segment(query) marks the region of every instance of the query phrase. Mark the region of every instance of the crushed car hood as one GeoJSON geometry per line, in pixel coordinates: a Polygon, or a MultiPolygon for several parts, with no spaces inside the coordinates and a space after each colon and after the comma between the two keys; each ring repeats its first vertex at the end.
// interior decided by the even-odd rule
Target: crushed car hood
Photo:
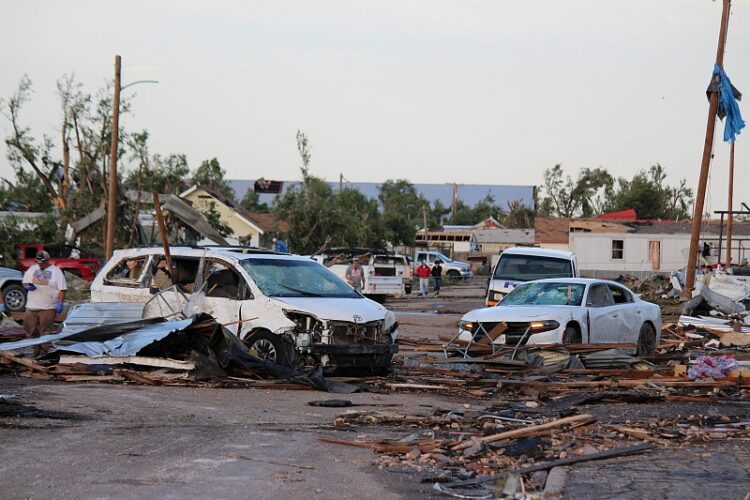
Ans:
{"type": "Polygon", "coordinates": [[[306,312],[315,316],[322,320],[331,320],[364,323],[384,319],[387,309],[374,301],[364,298],[349,299],[337,298],[332,299],[303,297],[285,297],[272,299],[280,302],[285,309],[306,312]]]}
{"type": "Polygon", "coordinates": [[[503,321],[518,322],[548,319],[553,319],[562,316],[571,316],[578,308],[569,306],[499,306],[473,310],[463,316],[464,321],[494,322],[503,321]]]}

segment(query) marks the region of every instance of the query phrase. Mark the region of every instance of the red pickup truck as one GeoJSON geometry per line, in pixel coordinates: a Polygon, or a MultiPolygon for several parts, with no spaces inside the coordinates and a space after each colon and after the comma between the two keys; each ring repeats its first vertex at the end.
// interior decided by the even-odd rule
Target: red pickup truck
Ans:
{"type": "Polygon", "coordinates": [[[61,245],[45,245],[40,244],[24,244],[16,246],[16,268],[21,271],[25,271],[35,263],[35,258],[38,251],[46,250],[50,255],[50,262],[62,270],[66,271],[87,281],[92,281],[95,277],[101,266],[100,261],[94,258],[78,258],[70,257],[73,247],[61,245]]]}

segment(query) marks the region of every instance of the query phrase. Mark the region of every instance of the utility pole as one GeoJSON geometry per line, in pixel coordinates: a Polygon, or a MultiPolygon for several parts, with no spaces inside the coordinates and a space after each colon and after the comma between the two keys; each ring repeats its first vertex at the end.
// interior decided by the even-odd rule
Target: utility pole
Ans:
{"type": "Polygon", "coordinates": [[[106,259],[110,259],[113,253],[117,200],[117,160],[119,136],[119,116],[121,81],[121,56],[115,55],[115,71],[112,126],[110,160],[109,182],[108,187],[107,218],[107,226],[105,248],[106,259]]]}
{"type": "Polygon", "coordinates": [[[422,206],[423,220],[423,228],[425,232],[427,232],[429,228],[428,227],[428,208],[426,204],[422,206]]]}
{"type": "Polygon", "coordinates": [[[732,242],[733,220],[733,187],[734,165],[734,161],[735,141],[731,141],[730,146],[729,175],[728,200],[728,210],[727,233],[727,242],[726,265],[727,268],[731,267],[732,255],[732,242]]]}
{"type": "Polygon", "coordinates": [[[339,192],[340,194],[343,190],[343,174],[340,173],[339,180],[339,192]]]}
{"type": "MultiPolygon", "coordinates": [[[[691,238],[685,282],[681,298],[688,301],[692,296],[692,291],[694,287],[696,265],[706,190],[711,158],[719,96],[717,90],[710,93],[707,125],[699,181],[692,222],[691,238]]],[[[727,35],[731,0],[723,0],[723,9],[715,64],[722,68],[727,35]]],[[[718,79],[719,75],[713,75],[712,80],[718,79]]]]}
{"type": "Polygon", "coordinates": [[[453,184],[451,210],[451,222],[455,224],[455,219],[457,210],[458,184],[454,183],[453,184]]]}

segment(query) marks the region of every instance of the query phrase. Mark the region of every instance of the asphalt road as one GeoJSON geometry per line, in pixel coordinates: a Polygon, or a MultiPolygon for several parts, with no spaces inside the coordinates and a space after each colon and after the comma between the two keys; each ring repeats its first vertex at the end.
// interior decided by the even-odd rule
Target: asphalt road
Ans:
{"type": "MultiPolygon", "coordinates": [[[[414,430],[371,426],[358,430],[334,427],[334,420],[345,409],[312,407],[305,404],[311,400],[341,397],[313,391],[196,388],[42,382],[0,376],[0,398],[36,407],[42,415],[6,416],[0,403],[0,497],[5,498],[303,498],[424,498],[432,495],[430,485],[411,473],[384,472],[374,466],[375,454],[369,449],[321,443],[319,437],[353,439],[400,438],[414,430]]],[[[644,455],[579,464],[571,468],[564,491],[565,498],[744,498],[750,491],[750,444],[736,441],[658,450],[644,455]]],[[[462,312],[481,305],[483,284],[480,280],[448,289],[439,297],[409,298],[386,304],[398,313],[402,336],[431,338],[454,332],[462,312]]],[[[638,415],[653,417],[671,413],[737,414],[746,410],[746,404],[680,405],[664,403],[644,405],[602,404],[580,409],[595,414],[600,421],[619,422],[638,415]]],[[[434,408],[459,409],[466,401],[434,394],[378,394],[362,393],[344,396],[363,409],[392,409],[412,414],[431,414],[434,408]]],[[[470,401],[474,407],[490,406],[494,401],[470,401]]]]}

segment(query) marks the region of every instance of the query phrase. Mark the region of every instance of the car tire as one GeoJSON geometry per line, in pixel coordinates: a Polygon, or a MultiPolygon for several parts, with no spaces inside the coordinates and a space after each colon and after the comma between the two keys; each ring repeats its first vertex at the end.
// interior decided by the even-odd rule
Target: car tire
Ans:
{"type": "Polygon", "coordinates": [[[580,334],[573,326],[567,326],[563,334],[562,341],[563,344],[580,344],[582,341],[580,334]]]}
{"type": "Polygon", "coordinates": [[[249,336],[245,341],[250,353],[264,361],[287,366],[293,366],[293,350],[280,336],[264,330],[261,330],[249,336]]]}
{"type": "Polygon", "coordinates": [[[13,312],[19,312],[25,309],[27,297],[27,293],[24,287],[19,284],[11,284],[2,289],[3,297],[3,303],[6,311],[13,312]]]}
{"type": "Polygon", "coordinates": [[[460,274],[458,271],[454,270],[449,270],[448,272],[447,270],[446,276],[452,279],[456,279],[460,278],[460,274]]]}
{"type": "Polygon", "coordinates": [[[656,333],[654,327],[648,323],[644,323],[640,329],[636,353],[638,357],[652,356],[656,350],[656,333]]]}

